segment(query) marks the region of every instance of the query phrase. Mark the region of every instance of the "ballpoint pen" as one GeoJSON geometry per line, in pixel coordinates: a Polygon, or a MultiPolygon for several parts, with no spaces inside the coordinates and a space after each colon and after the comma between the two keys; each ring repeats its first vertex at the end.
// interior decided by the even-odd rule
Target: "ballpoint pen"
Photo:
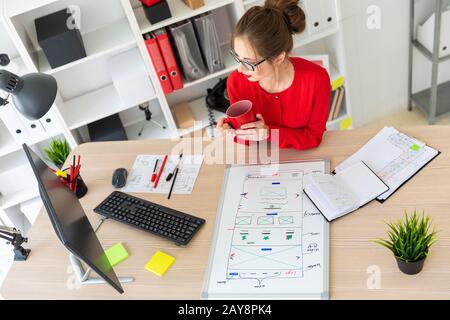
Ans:
{"type": "Polygon", "coordinates": [[[160,159],[156,159],[153,171],[151,178],[151,182],[155,182],[156,177],[157,173],[157,167],[159,160],[160,159]]]}
{"type": "Polygon", "coordinates": [[[172,183],[168,196],[167,200],[168,199],[170,199],[175,183],[179,169],[178,166],[175,171],[174,178],[172,182],[172,183]]]}
{"type": "Polygon", "coordinates": [[[170,172],[166,178],[166,181],[170,181],[174,175],[176,170],[178,169],[180,163],[183,156],[183,154],[182,152],[179,156],[178,161],[176,165],[173,169],[171,173],[170,172]]]}

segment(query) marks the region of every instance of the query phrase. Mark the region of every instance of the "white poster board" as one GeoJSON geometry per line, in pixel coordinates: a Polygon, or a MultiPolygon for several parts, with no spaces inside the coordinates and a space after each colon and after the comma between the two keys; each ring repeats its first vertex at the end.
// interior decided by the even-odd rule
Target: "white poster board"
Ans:
{"type": "Polygon", "coordinates": [[[329,173],[329,162],[322,160],[317,161],[282,163],[276,172],[268,173],[267,166],[231,166],[226,170],[216,222],[215,232],[206,273],[202,297],[206,299],[273,299],[281,298],[300,299],[328,299],[328,224],[319,211],[303,193],[303,186],[306,176],[314,172],[329,173]]]}

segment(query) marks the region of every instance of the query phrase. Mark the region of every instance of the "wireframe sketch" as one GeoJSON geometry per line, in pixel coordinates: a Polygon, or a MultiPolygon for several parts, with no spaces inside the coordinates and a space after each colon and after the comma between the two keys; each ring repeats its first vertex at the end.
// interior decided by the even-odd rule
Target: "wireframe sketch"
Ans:
{"type": "Polygon", "coordinates": [[[324,171],[323,163],[314,162],[302,165],[292,164],[280,165],[280,170],[274,175],[262,175],[258,167],[245,169],[239,168],[229,175],[219,229],[210,271],[208,294],[231,294],[236,293],[240,295],[265,294],[293,294],[297,292],[320,292],[325,284],[327,243],[325,243],[326,223],[319,211],[303,193],[303,182],[311,172],[324,171]]]}

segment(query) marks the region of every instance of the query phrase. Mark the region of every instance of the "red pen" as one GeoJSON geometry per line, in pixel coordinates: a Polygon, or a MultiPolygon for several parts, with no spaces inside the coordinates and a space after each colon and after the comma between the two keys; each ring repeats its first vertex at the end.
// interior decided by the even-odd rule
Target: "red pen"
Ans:
{"type": "Polygon", "coordinates": [[[156,177],[157,173],[156,174],[157,168],[157,164],[158,166],[159,159],[157,159],[155,163],[155,164],[151,178],[151,182],[155,182],[156,177]]]}
{"type": "Polygon", "coordinates": [[[161,166],[155,182],[154,184],[154,188],[157,188],[159,181],[160,178],[164,169],[166,163],[168,158],[168,155],[165,155],[163,162],[161,166]]]}

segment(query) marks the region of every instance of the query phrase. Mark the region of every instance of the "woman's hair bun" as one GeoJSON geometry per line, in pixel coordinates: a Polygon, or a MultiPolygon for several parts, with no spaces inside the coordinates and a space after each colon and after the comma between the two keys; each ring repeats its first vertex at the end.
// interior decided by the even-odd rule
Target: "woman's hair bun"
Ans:
{"type": "Polygon", "coordinates": [[[264,7],[267,8],[278,10],[284,14],[287,19],[289,25],[289,29],[292,30],[292,33],[300,33],[304,31],[306,26],[306,17],[304,11],[300,8],[298,4],[298,0],[266,0],[264,7]]]}

